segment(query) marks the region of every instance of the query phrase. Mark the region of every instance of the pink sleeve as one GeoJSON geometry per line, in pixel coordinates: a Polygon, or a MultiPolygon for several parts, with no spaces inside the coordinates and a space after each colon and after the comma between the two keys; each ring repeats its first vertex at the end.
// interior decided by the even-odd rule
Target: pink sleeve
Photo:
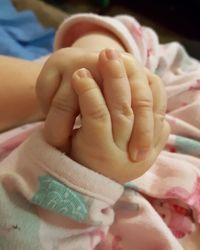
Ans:
{"type": "Polygon", "coordinates": [[[117,183],[76,163],[65,155],[48,145],[44,140],[41,131],[37,131],[27,140],[18,147],[7,157],[0,163],[0,195],[1,199],[0,210],[1,218],[0,231],[0,235],[4,235],[3,241],[0,239],[0,245],[4,244],[2,249],[13,249],[16,244],[20,250],[40,250],[67,249],[92,250],[105,236],[114,218],[114,213],[112,207],[119,198],[123,191],[123,187],[117,183]]]}

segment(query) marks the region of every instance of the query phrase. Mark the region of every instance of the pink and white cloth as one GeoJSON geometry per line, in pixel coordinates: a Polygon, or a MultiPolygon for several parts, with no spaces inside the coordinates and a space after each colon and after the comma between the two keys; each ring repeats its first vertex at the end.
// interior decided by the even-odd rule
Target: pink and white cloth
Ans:
{"type": "Polygon", "coordinates": [[[70,46],[78,37],[99,27],[103,27],[113,33],[120,40],[127,51],[133,54],[141,63],[161,77],[165,83],[168,99],[167,117],[172,129],[165,149],[161,153],[152,168],[141,177],[128,183],[123,186],[75,162],[45,142],[40,131],[41,124],[35,124],[10,131],[0,135],[0,250],[93,250],[195,250],[200,249],[199,225],[200,221],[200,97],[200,66],[199,62],[189,57],[182,46],[175,42],[163,45],[159,44],[158,37],[152,29],[142,26],[132,17],[123,15],[113,18],[100,16],[92,14],[78,14],[67,19],[58,29],[55,41],[55,49],[70,46]]]}

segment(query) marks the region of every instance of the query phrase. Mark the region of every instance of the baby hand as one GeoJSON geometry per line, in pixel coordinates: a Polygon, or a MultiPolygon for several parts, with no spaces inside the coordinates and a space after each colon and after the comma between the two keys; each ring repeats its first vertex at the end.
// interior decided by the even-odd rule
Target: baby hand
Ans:
{"type": "Polygon", "coordinates": [[[155,114],[160,111],[164,112],[162,100],[163,96],[156,98],[156,104],[152,103],[152,93],[151,89],[157,88],[156,91],[160,92],[161,87],[156,86],[160,83],[158,79],[149,73],[144,73],[131,57],[125,59],[126,65],[119,54],[112,50],[105,50],[100,53],[98,65],[103,81],[100,89],[98,85],[88,70],[82,69],[75,72],[72,79],[72,84],[66,84],[64,77],[54,97],[53,105],[50,107],[45,125],[44,134],[48,142],[54,146],[65,149],[70,157],[84,165],[117,181],[122,183],[136,178],[143,174],[152,164],[164,145],[169,131],[167,124],[163,120],[163,113],[161,113],[161,118],[155,114]],[[135,141],[135,138],[141,138],[138,133],[143,132],[147,139],[148,150],[146,150],[144,159],[139,153],[140,162],[134,164],[135,153],[131,155],[132,149],[142,147],[141,141],[135,141]],[[72,129],[78,110],[77,95],[82,117],[82,127],[72,133],[72,129]],[[159,136],[154,136],[155,130],[159,130],[159,136]],[[159,120],[157,127],[153,124],[159,120]],[[150,81],[151,88],[147,89],[150,81]],[[133,91],[131,96],[130,88],[133,91]],[[62,104],[65,98],[65,105],[62,104]],[[149,145],[153,142],[153,146],[149,145]]]}
{"type": "MultiPolygon", "coordinates": [[[[128,76],[126,72],[124,64],[119,54],[112,50],[106,50],[100,53],[99,60],[99,67],[103,80],[101,90],[90,73],[85,69],[81,69],[74,73],[72,80],[72,86],[78,96],[82,120],[82,127],[73,135],[71,153],[71,157],[82,164],[92,169],[121,183],[137,178],[150,168],[165,144],[169,131],[169,127],[164,121],[164,113],[164,109],[161,98],[166,98],[162,95],[156,98],[154,105],[152,101],[151,91],[146,87],[149,83],[160,92],[157,85],[162,83],[156,77],[147,72],[149,80],[145,79],[145,74],[137,65],[133,65],[134,61],[132,61],[133,68],[132,73],[128,76]],[[138,133],[145,133],[144,138],[144,143],[147,139],[148,152],[146,152],[145,158],[140,159],[140,162],[133,162],[130,156],[130,148],[135,146],[135,140],[141,138],[138,133]],[[159,129],[159,137],[154,134],[154,129],[158,130],[154,125],[154,120],[153,109],[160,114],[155,116],[155,119],[160,119],[159,129]],[[130,87],[134,88],[132,89],[133,96],[131,96],[130,87]],[[153,146],[149,148],[149,144],[153,142],[153,146]],[[133,109],[137,110],[136,115],[133,109]]],[[[136,141],[136,148],[140,145],[142,151],[141,143],[136,141]]]]}
{"type": "MultiPolygon", "coordinates": [[[[130,85],[132,101],[132,106],[134,113],[134,125],[128,148],[130,157],[134,162],[144,160],[149,151],[161,135],[163,127],[163,123],[166,106],[166,97],[163,84],[159,78],[146,70],[145,74],[144,68],[139,65],[129,53],[121,53],[121,58],[124,64],[130,85]]],[[[72,100],[73,93],[69,92],[70,86],[64,86],[71,81],[72,74],[77,70],[84,67],[90,71],[98,84],[102,83],[102,75],[99,73],[104,66],[100,62],[99,57],[99,53],[84,49],[69,47],[71,48],[65,48],[55,52],[48,60],[44,67],[39,77],[37,84],[37,92],[42,108],[47,115],[50,106],[54,105],[54,114],[58,108],[58,110],[68,108],[65,106],[69,104],[71,110],[72,107],[78,109],[77,101],[66,104],[66,99],[68,95],[68,100],[72,100]],[[56,94],[59,88],[62,88],[58,92],[61,94],[56,94]]],[[[53,146],[60,148],[62,144],[66,146],[66,139],[68,135],[63,135],[66,126],[61,124],[63,120],[57,116],[57,118],[52,120],[55,124],[59,123],[60,129],[55,136],[55,141],[51,141],[53,146]],[[61,119],[58,123],[58,118],[61,119]]]]}

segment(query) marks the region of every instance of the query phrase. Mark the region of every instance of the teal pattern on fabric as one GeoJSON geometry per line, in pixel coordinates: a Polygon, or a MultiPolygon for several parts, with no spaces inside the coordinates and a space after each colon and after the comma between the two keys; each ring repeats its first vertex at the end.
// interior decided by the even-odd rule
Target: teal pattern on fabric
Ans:
{"type": "Polygon", "coordinates": [[[197,141],[192,139],[186,138],[181,136],[177,136],[176,139],[176,147],[177,151],[188,154],[196,154],[194,155],[199,154],[200,156],[200,142],[197,141]]]}
{"type": "Polygon", "coordinates": [[[32,201],[33,203],[62,215],[69,217],[78,221],[82,221],[86,219],[87,219],[88,215],[89,205],[87,200],[84,196],[72,189],[66,186],[53,177],[51,176],[40,176],[39,178],[40,188],[39,186],[39,191],[33,196],[32,201]]]}

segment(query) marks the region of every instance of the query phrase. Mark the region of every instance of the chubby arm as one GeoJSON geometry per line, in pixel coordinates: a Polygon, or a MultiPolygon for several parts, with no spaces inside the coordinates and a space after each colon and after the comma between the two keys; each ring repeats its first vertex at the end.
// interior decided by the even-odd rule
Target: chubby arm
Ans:
{"type": "MultiPolygon", "coordinates": [[[[0,89],[0,132],[8,129],[25,123],[34,121],[42,119],[43,115],[38,104],[35,92],[35,85],[39,74],[44,63],[38,63],[6,56],[0,56],[0,74],[1,78],[0,89]]],[[[75,41],[72,47],[84,48],[98,51],[104,48],[109,47],[115,48],[119,50],[123,50],[123,48],[119,41],[112,35],[108,32],[104,31],[97,31],[84,35],[75,41]]]]}
{"type": "Polygon", "coordinates": [[[114,48],[119,51],[123,51],[124,52],[125,50],[120,41],[112,34],[108,31],[104,30],[99,30],[89,33],[88,33],[82,36],[78,39],[72,44],[72,47],[82,48],[89,49],[95,51],[101,51],[102,49],[109,48],[114,48]]]}
{"type": "Polygon", "coordinates": [[[33,121],[38,119],[42,117],[42,113],[40,111],[35,92],[35,83],[42,66],[41,64],[15,58],[4,56],[0,56],[0,74],[1,78],[0,87],[0,131],[2,131],[24,123],[33,121]]]}

